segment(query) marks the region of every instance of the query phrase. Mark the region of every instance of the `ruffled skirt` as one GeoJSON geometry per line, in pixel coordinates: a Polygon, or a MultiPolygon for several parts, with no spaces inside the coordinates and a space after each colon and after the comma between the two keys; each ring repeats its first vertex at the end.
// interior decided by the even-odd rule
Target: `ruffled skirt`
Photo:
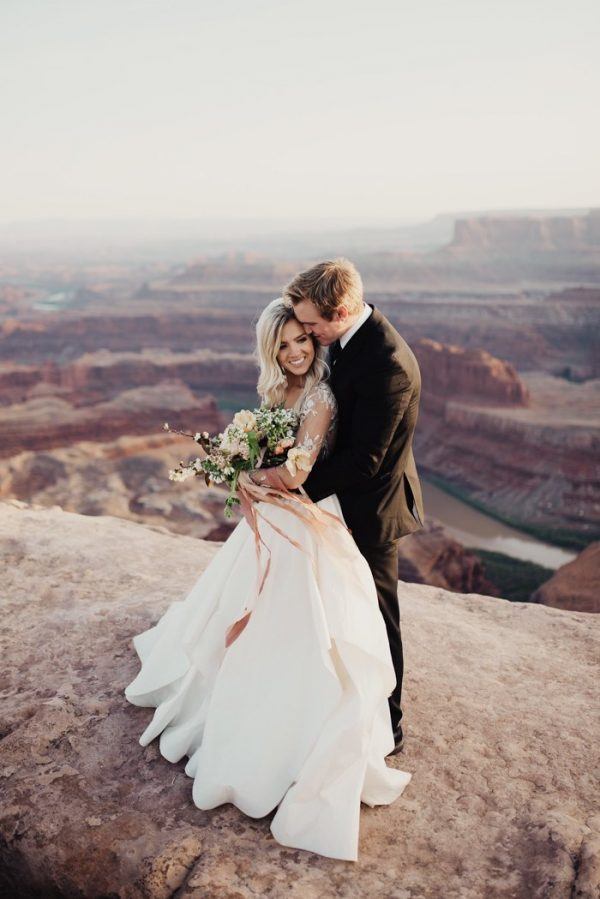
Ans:
{"type": "MultiPolygon", "coordinates": [[[[345,528],[328,528],[326,539],[287,509],[258,503],[260,534],[270,550],[270,569],[262,591],[257,598],[258,564],[253,529],[242,519],[183,600],[172,603],[156,625],[132,638],[142,666],[136,678],[124,689],[130,703],[156,709],[139,742],[143,747],[159,736],[160,753],[173,764],[188,756],[184,771],[193,779],[192,799],[201,810],[231,802],[252,818],[260,818],[278,808],[269,826],[280,844],[346,860],[357,860],[361,801],[370,806],[392,803],[404,790],[412,774],[387,766],[385,756],[395,747],[387,698],[396,682],[384,621],[379,610],[375,586],[368,565],[345,528]],[[229,647],[225,648],[225,631],[248,608],[254,609],[246,627],[229,647]]],[[[317,505],[344,520],[337,497],[332,495],[317,505]]],[[[262,547],[260,566],[263,571],[268,555],[262,547]]]]}

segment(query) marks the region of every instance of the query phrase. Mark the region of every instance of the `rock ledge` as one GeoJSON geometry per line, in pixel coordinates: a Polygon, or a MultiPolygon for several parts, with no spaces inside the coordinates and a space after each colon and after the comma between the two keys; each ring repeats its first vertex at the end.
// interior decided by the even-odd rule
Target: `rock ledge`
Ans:
{"type": "Polygon", "coordinates": [[[173,766],[160,756],[156,742],[142,750],[137,741],[152,711],[129,706],[122,693],[139,668],[130,637],[153,623],[172,601],[183,598],[218,546],[108,516],[95,518],[13,502],[0,503],[0,557],[5,564],[0,645],[3,660],[0,783],[0,892],[21,897],[251,897],[384,897],[392,899],[577,897],[587,899],[599,896],[600,811],[596,802],[599,732],[592,715],[600,637],[600,617],[418,585],[400,585],[406,672],[404,701],[407,743],[398,765],[414,774],[410,785],[393,807],[362,808],[359,862],[341,862],[279,846],[269,834],[268,819],[252,820],[229,804],[205,813],[194,807],[183,761],[173,766]]]}

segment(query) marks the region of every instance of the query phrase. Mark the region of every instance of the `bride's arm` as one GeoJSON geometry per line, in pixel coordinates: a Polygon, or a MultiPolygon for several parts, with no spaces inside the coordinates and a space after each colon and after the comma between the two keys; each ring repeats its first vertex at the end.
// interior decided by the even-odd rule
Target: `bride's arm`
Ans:
{"type": "MultiPolygon", "coordinates": [[[[327,435],[334,409],[332,398],[326,391],[318,391],[308,399],[308,409],[299,428],[293,449],[302,449],[306,451],[305,470],[295,466],[295,473],[289,470],[287,463],[272,469],[255,469],[248,473],[252,481],[257,484],[268,483],[268,472],[274,472],[286,488],[292,490],[302,485],[307,478],[318,456],[323,443],[327,435]]],[[[293,460],[294,453],[290,451],[293,460]]]]}

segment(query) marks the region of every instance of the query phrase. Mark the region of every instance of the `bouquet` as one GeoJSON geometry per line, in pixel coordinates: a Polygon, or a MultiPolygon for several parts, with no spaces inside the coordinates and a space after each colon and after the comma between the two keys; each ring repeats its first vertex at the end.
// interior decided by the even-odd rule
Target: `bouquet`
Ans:
{"type": "MultiPolygon", "coordinates": [[[[225,483],[230,489],[225,503],[225,516],[231,518],[233,506],[240,502],[236,494],[240,472],[252,469],[272,467],[284,464],[293,475],[298,468],[307,470],[308,454],[304,449],[294,446],[299,421],[298,414],[293,410],[279,406],[271,408],[264,406],[257,409],[239,411],[221,434],[211,436],[208,432],[190,434],[206,453],[205,459],[197,458],[186,464],[182,462],[174,469],[169,472],[169,480],[182,481],[191,476],[204,476],[207,485],[225,483]]],[[[173,431],[165,422],[163,429],[173,431]]]]}

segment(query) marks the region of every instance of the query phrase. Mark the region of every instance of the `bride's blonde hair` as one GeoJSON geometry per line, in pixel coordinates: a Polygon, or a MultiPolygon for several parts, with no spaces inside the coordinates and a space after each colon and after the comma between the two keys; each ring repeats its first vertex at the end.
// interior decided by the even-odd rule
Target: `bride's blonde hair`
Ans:
{"type": "MultiPolygon", "coordinates": [[[[295,318],[292,304],[281,296],[270,302],[262,312],[256,325],[256,355],[260,370],[257,387],[257,391],[263,404],[271,407],[282,404],[285,400],[286,391],[288,384],[286,374],[276,358],[280,348],[282,331],[285,324],[295,318]]],[[[325,359],[326,351],[310,334],[315,350],[315,356],[311,367],[307,373],[304,388],[294,407],[299,409],[302,402],[313,387],[327,376],[329,369],[325,359]]]]}

